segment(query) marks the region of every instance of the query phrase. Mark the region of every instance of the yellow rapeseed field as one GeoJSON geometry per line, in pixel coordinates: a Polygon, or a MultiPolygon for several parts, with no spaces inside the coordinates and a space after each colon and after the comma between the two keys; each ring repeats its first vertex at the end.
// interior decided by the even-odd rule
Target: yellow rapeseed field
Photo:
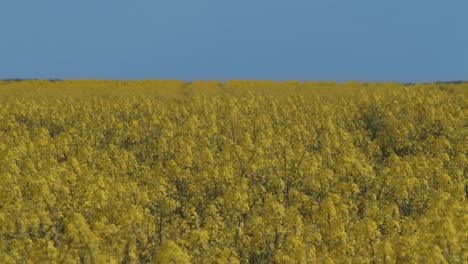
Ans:
{"type": "Polygon", "coordinates": [[[468,84],[431,84],[365,83],[241,81],[196,81],[189,83],[178,81],[0,81],[0,263],[468,263],[468,84]]]}

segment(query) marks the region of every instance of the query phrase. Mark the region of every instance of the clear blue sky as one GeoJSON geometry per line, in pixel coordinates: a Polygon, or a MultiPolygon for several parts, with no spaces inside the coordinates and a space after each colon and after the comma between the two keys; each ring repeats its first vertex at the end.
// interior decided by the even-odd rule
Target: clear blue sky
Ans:
{"type": "Polygon", "coordinates": [[[211,0],[0,0],[0,79],[11,78],[113,79],[156,79],[205,80],[209,79],[336,80],[423,82],[442,80],[468,80],[468,0],[211,0]]]}

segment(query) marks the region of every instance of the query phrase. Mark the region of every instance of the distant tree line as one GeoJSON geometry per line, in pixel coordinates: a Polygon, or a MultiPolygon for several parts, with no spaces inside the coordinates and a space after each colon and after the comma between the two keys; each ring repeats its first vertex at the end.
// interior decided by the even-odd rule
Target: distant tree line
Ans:
{"type": "Polygon", "coordinates": [[[438,81],[434,82],[420,83],[415,82],[403,83],[403,85],[408,86],[420,84],[428,84],[432,83],[437,84],[461,84],[468,83],[468,81],[460,80],[457,80],[453,81],[438,81]]]}
{"type": "MultiPolygon", "coordinates": [[[[459,84],[468,83],[468,80],[455,80],[453,81],[445,81],[427,82],[423,83],[413,82],[402,83],[402,84],[407,86],[419,84],[428,84],[432,83],[439,84],[459,84]]],[[[9,82],[18,82],[34,80],[47,80],[51,82],[55,82],[62,81],[64,80],[57,78],[47,79],[27,78],[9,78],[5,79],[0,79],[0,81],[9,82]]],[[[188,80],[187,84],[191,84],[193,82],[189,81],[188,80]]]]}
{"type": "Polygon", "coordinates": [[[53,79],[44,79],[28,78],[9,78],[7,79],[1,79],[1,81],[8,82],[18,82],[34,80],[47,80],[51,82],[63,81],[62,80],[62,79],[55,78],[53,79]]]}

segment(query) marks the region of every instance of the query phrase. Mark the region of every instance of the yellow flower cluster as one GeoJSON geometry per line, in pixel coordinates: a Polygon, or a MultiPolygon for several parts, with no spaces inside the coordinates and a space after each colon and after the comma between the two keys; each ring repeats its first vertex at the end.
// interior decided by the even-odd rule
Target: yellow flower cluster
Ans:
{"type": "Polygon", "coordinates": [[[365,83],[241,81],[197,81],[189,83],[178,81],[38,81],[0,82],[0,263],[468,263],[468,84],[434,84],[403,85],[396,83],[365,83]]]}

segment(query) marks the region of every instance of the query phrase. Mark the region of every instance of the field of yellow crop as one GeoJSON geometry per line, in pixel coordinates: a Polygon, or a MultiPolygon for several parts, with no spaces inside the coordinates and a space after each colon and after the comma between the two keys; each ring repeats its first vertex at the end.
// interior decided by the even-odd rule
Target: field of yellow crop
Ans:
{"type": "Polygon", "coordinates": [[[32,81],[10,82],[0,81],[0,263],[468,263],[468,84],[430,84],[366,83],[239,81],[218,82],[144,81],[32,81]]]}

